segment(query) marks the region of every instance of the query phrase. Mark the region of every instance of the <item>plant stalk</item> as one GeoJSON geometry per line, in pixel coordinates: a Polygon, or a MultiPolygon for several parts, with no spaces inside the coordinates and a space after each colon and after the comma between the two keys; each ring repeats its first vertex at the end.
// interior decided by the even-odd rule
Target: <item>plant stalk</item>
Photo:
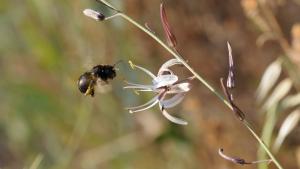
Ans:
{"type": "MultiPolygon", "coordinates": [[[[151,31],[146,28],[138,23],[130,17],[122,12],[118,10],[114,10],[117,12],[114,16],[119,16],[126,20],[147,34],[151,37],[156,41],[171,54],[183,64],[200,82],[218,97],[226,106],[232,110],[234,110],[233,109],[229,102],[219,93],[204,79],[189,65],[187,63],[178,53],[173,50],[151,31]]],[[[242,123],[250,132],[262,147],[266,152],[272,160],[277,167],[279,169],[283,169],[283,168],[278,161],[271,152],[269,148],[265,144],[256,133],[253,128],[247,120],[246,119],[242,121],[242,123]]],[[[115,7],[106,1],[104,1],[106,6],[108,6],[112,9],[116,9],[115,7]]],[[[98,0],[101,1],[103,0],[98,0]]]]}

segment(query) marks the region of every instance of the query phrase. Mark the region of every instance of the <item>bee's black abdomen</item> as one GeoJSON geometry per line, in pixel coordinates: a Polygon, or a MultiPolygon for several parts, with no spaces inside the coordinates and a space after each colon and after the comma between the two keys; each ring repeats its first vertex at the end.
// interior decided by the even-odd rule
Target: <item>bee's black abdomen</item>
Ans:
{"type": "Polygon", "coordinates": [[[92,72],[94,72],[96,77],[97,77],[103,80],[103,81],[107,81],[108,79],[112,79],[116,76],[116,72],[113,66],[109,65],[98,65],[94,67],[92,72]]]}
{"type": "Polygon", "coordinates": [[[81,93],[86,93],[87,89],[88,90],[90,83],[91,85],[92,80],[91,73],[89,72],[85,72],[84,74],[79,77],[78,83],[78,87],[81,93]]]}

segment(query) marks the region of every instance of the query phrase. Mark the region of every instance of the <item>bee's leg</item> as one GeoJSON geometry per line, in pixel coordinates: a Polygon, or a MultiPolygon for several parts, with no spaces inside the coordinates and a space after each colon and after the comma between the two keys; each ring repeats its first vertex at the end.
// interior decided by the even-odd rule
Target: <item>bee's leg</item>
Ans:
{"type": "Polygon", "coordinates": [[[91,97],[94,97],[95,92],[94,94],[94,88],[90,93],[91,97]]]}
{"type": "Polygon", "coordinates": [[[91,87],[89,87],[87,91],[85,93],[86,96],[90,95],[92,91],[91,87]]]}
{"type": "Polygon", "coordinates": [[[85,93],[86,97],[88,95],[91,95],[93,98],[94,94],[94,84],[92,81],[89,85],[89,86],[86,92],[85,93]]]}

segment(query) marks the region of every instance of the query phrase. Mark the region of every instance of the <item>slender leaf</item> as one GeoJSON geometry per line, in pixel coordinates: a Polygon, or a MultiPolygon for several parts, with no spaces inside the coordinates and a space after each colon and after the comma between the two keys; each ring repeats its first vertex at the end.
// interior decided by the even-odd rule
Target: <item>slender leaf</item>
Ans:
{"type": "Polygon", "coordinates": [[[38,169],[38,168],[40,165],[43,159],[43,155],[42,154],[38,154],[37,156],[31,165],[29,169],[38,169]]]}
{"type": "MultiPolygon", "coordinates": [[[[274,130],[275,125],[277,121],[277,117],[278,111],[277,105],[274,105],[268,109],[266,116],[266,121],[265,119],[264,125],[262,131],[262,135],[261,137],[263,141],[264,141],[267,146],[270,146],[271,142],[272,134],[274,130]]],[[[258,152],[258,159],[261,160],[268,158],[266,153],[262,147],[259,147],[258,152]]],[[[261,169],[267,169],[268,167],[268,165],[264,163],[262,163],[258,165],[258,168],[261,169]]]]}
{"type": "Polygon", "coordinates": [[[257,98],[257,102],[260,103],[266,96],[271,89],[275,84],[279,77],[281,73],[281,61],[277,60],[276,60],[268,66],[263,75],[258,88],[256,92],[257,98]]]}
{"type": "Polygon", "coordinates": [[[296,127],[299,121],[300,117],[300,112],[299,108],[288,115],[282,124],[279,131],[278,136],[277,136],[275,141],[273,147],[274,152],[278,152],[278,151],[288,134],[290,134],[292,130],[296,127]]]}
{"type": "Polygon", "coordinates": [[[300,93],[293,95],[291,95],[283,99],[281,103],[282,109],[285,109],[293,107],[300,105],[300,93]]]}
{"type": "Polygon", "coordinates": [[[272,106],[278,104],[278,103],[290,90],[292,86],[292,82],[291,80],[287,78],[280,82],[274,90],[272,94],[270,95],[268,99],[265,103],[262,108],[263,110],[267,110],[272,106]]]}

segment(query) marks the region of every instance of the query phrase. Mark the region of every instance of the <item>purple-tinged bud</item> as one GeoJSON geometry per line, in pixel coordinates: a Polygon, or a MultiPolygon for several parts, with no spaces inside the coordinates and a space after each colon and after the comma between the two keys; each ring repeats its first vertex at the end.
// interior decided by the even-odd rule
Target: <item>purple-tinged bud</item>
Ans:
{"type": "Polygon", "coordinates": [[[232,52],[231,46],[230,45],[228,41],[227,43],[228,50],[229,60],[229,69],[228,73],[227,82],[226,86],[231,89],[232,88],[236,87],[235,86],[234,67],[232,52]]]}
{"type": "Polygon", "coordinates": [[[226,86],[225,85],[223,78],[220,79],[221,86],[223,90],[223,91],[227,98],[232,108],[232,110],[235,114],[237,118],[241,121],[243,121],[245,119],[245,115],[241,109],[234,103],[233,96],[229,91],[229,88],[226,86]]]}
{"type": "Polygon", "coordinates": [[[236,164],[245,165],[261,163],[266,163],[264,162],[271,163],[272,161],[272,159],[261,160],[248,162],[245,160],[241,158],[237,157],[231,157],[227,155],[224,154],[224,151],[221,147],[218,152],[220,156],[226,160],[230,161],[236,164]]]}
{"type": "Polygon", "coordinates": [[[176,47],[177,43],[176,37],[175,36],[172,32],[168,21],[166,13],[164,8],[164,4],[162,3],[161,2],[160,9],[160,15],[163,28],[166,35],[167,41],[169,46],[173,47],[174,48],[176,47]]]}
{"type": "Polygon", "coordinates": [[[105,19],[105,15],[97,11],[90,9],[86,9],[83,11],[84,15],[85,15],[91,18],[96,20],[97,21],[103,21],[105,19]]]}

